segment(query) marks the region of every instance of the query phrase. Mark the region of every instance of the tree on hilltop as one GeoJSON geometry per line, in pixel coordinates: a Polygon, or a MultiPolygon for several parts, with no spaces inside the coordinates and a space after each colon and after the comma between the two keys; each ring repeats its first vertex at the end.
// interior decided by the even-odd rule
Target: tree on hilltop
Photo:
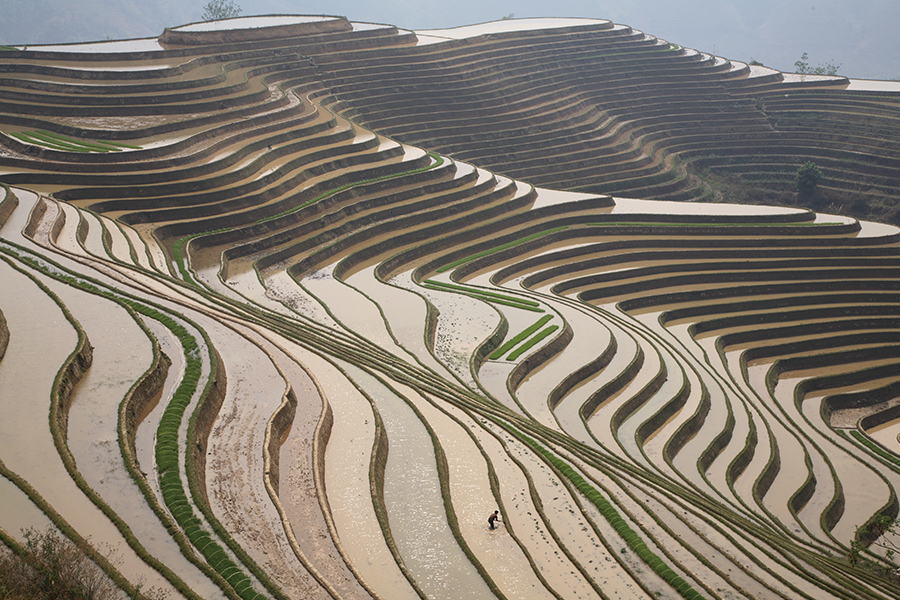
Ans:
{"type": "Polygon", "coordinates": [[[809,63],[808,53],[804,52],[799,60],[794,63],[796,73],[801,74],[822,75],[835,76],[841,65],[836,65],[832,62],[827,63],[812,67],[809,63]]]}
{"type": "Polygon", "coordinates": [[[239,16],[242,11],[240,7],[231,0],[210,0],[204,7],[204,12],[201,18],[205,21],[209,21],[232,18],[239,16]]]}

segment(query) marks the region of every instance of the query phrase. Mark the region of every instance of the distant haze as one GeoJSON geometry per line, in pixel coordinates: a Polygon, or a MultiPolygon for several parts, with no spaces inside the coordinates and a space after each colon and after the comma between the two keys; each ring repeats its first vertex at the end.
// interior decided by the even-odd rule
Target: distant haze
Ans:
{"type": "MultiPolygon", "coordinates": [[[[806,51],[810,67],[832,63],[839,66],[838,73],[857,78],[900,79],[900,52],[897,33],[900,26],[900,3],[896,0],[859,0],[852,2],[833,0],[724,0],[717,2],[675,2],[671,0],[558,0],[554,1],[518,0],[496,0],[490,3],[476,0],[333,0],[326,2],[287,0],[235,0],[246,16],[260,14],[326,14],[347,16],[350,20],[388,23],[410,29],[446,28],[499,19],[514,13],[516,18],[543,16],[603,18],[622,23],[677,44],[744,62],[752,59],[783,71],[794,71],[794,63],[806,51]]],[[[0,44],[42,44],[158,36],[163,29],[199,20],[206,0],[0,0],[0,44]]]]}

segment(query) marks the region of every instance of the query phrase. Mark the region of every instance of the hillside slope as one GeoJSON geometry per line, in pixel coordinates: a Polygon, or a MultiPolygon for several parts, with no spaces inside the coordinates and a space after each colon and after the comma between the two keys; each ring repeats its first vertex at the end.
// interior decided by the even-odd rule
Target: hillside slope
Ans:
{"type": "Polygon", "coordinates": [[[856,527],[897,515],[900,480],[900,362],[896,344],[900,303],[900,231],[897,227],[803,208],[722,204],[707,177],[735,174],[786,185],[798,163],[813,159],[827,174],[820,187],[873,202],[893,202],[897,190],[896,93],[855,90],[847,79],[793,81],[779,73],[706,56],[608,22],[570,19],[506,22],[463,31],[415,32],[332,17],[260,17],[171,28],[158,39],[0,52],[0,499],[0,540],[20,550],[25,527],[56,528],[77,544],[129,595],[152,589],[171,598],[821,598],[889,599],[899,594],[891,558],[870,543],[894,538],[856,527]],[[859,563],[846,558],[854,540],[870,548],[859,563]],[[495,530],[486,519],[496,509],[502,522],[495,530]]]}

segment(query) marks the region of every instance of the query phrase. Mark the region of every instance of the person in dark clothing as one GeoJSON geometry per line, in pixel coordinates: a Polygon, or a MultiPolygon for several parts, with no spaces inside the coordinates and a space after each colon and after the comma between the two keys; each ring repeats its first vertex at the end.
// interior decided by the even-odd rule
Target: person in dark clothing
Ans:
{"type": "Polygon", "coordinates": [[[500,519],[498,510],[496,510],[489,516],[488,521],[490,529],[496,529],[496,524],[500,519]]]}

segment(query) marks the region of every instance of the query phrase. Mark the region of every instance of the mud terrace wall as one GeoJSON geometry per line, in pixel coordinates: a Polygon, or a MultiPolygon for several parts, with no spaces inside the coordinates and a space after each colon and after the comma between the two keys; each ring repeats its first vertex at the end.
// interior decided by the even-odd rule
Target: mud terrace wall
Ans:
{"type": "Polygon", "coordinates": [[[0,536],[14,547],[29,527],[54,527],[84,550],[126,595],[178,599],[657,598],[886,600],[900,596],[891,532],[859,528],[900,511],[900,229],[805,208],[725,204],[696,169],[767,186],[789,185],[798,165],[813,159],[827,174],[821,185],[833,194],[893,203],[900,188],[900,95],[854,90],[847,79],[804,80],[671,44],[630,27],[592,19],[510,20],[444,31],[416,32],[333,17],[276,16],[172,27],[156,40],[41,49],[0,49],[0,536]],[[849,559],[852,544],[864,547],[859,561],[849,559]]]}

